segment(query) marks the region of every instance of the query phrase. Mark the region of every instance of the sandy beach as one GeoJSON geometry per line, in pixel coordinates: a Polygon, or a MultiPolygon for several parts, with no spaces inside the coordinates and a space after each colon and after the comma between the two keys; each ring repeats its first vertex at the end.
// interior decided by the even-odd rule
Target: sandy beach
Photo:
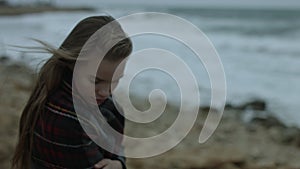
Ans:
{"type": "MultiPolygon", "coordinates": [[[[158,156],[144,159],[127,159],[127,165],[129,169],[147,169],[151,168],[162,169],[178,168],[179,169],[300,169],[300,133],[299,129],[291,127],[287,127],[275,118],[268,115],[262,116],[258,114],[266,111],[263,101],[256,101],[236,107],[227,105],[220,125],[212,137],[205,144],[199,144],[197,141],[206,116],[207,108],[202,108],[195,125],[189,134],[181,143],[171,150],[158,156]],[[258,113],[251,120],[246,122],[242,120],[246,112],[246,109],[258,113]]],[[[0,140],[0,168],[9,168],[10,164],[10,159],[16,142],[18,123],[21,111],[25,104],[29,96],[34,80],[34,71],[21,62],[13,62],[2,57],[0,65],[0,78],[1,82],[0,87],[0,140]]],[[[139,134],[144,135],[157,132],[151,130],[150,126],[138,127],[131,123],[126,123],[125,133],[129,135],[139,134]]],[[[169,126],[172,120],[162,120],[157,120],[156,124],[162,128],[169,126]]],[[[170,113],[164,116],[168,119],[175,119],[176,114],[170,113]]]]}

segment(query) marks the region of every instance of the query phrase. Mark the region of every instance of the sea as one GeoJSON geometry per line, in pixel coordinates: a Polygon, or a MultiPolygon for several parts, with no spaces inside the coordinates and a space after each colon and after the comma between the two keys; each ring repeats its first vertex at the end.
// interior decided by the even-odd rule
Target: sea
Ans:
{"type": "MultiPolygon", "coordinates": [[[[282,120],[285,124],[300,127],[300,9],[288,8],[267,8],[227,6],[206,6],[196,5],[186,6],[170,4],[159,5],[143,4],[144,3],[126,5],[126,3],[120,4],[112,4],[108,2],[87,0],[83,1],[55,1],[56,5],[63,6],[89,6],[97,9],[92,12],[49,12],[34,14],[27,14],[19,16],[0,16],[0,55],[7,55],[16,60],[24,60],[33,67],[37,67],[41,62],[50,57],[49,54],[33,53],[13,46],[35,46],[40,45],[29,38],[41,39],[57,48],[77,22],[87,16],[109,14],[116,18],[123,17],[134,13],[151,12],[165,13],[177,16],[191,23],[201,30],[213,45],[222,63],[226,80],[226,102],[235,105],[240,105],[253,100],[264,100],[267,104],[267,111],[282,120]]],[[[171,38],[148,34],[132,38],[134,46],[134,52],[150,48],[155,48],[167,50],[183,59],[192,71],[198,83],[198,87],[189,91],[182,91],[177,83],[179,77],[173,77],[168,73],[156,70],[144,70],[135,75],[129,88],[130,93],[148,98],[152,90],[159,89],[164,92],[169,102],[177,103],[181,101],[180,92],[187,92],[192,95],[197,89],[200,93],[200,105],[205,106],[210,104],[211,86],[207,71],[197,56],[181,43],[171,38]]],[[[166,21],[160,18],[143,16],[136,18],[132,23],[134,27],[139,27],[140,23],[146,20],[157,25],[163,25],[166,21]]],[[[186,37],[196,41],[197,36],[193,36],[193,32],[186,32],[186,37]]],[[[184,100],[193,106],[199,103],[192,100],[184,100]]],[[[131,74],[130,68],[126,68],[127,73],[131,74]]],[[[183,31],[175,28],[171,31],[183,31]]],[[[186,81],[185,85],[189,85],[190,81],[186,81]]]]}

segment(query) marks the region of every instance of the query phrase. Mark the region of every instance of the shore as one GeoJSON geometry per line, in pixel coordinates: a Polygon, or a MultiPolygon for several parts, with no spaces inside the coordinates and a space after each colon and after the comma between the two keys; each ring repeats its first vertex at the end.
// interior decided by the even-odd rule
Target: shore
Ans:
{"type": "MultiPolygon", "coordinates": [[[[202,108],[199,114],[195,125],[185,139],[173,149],[167,152],[155,157],[140,159],[127,159],[127,165],[129,169],[147,169],[151,168],[160,169],[168,169],[172,168],[181,169],[300,169],[300,132],[298,128],[289,127],[285,125],[265,110],[266,106],[263,101],[254,101],[236,107],[227,105],[221,122],[217,130],[207,142],[203,144],[198,144],[198,138],[206,117],[207,108],[202,108]],[[245,118],[251,111],[252,118],[245,118]]],[[[19,117],[22,110],[26,103],[33,85],[34,78],[32,70],[22,63],[16,63],[2,57],[0,60],[0,101],[0,168],[9,168],[10,164],[10,159],[16,143],[19,117]]],[[[163,114],[164,117],[153,124],[137,127],[132,123],[126,123],[125,133],[130,136],[137,135],[151,135],[160,131],[155,131],[154,128],[159,129],[165,128],[171,124],[176,117],[176,113],[163,114]]],[[[169,107],[170,112],[175,111],[169,107]]]]}
{"type": "Polygon", "coordinates": [[[59,12],[63,11],[67,12],[84,11],[94,11],[94,9],[89,7],[57,7],[53,5],[42,5],[24,6],[18,6],[4,5],[0,5],[0,16],[12,16],[26,14],[38,13],[47,12],[59,12]]]}

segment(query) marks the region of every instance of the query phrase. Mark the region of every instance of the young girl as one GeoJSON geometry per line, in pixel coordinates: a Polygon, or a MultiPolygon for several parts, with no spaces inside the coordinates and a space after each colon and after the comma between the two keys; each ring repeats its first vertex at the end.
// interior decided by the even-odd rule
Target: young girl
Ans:
{"type": "MultiPolygon", "coordinates": [[[[53,49],[42,42],[45,46],[47,50],[53,54],[51,58],[46,62],[40,70],[36,84],[30,97],[22,113],[20,121],[18,142],[14,154],[12,161],[12,169],[19,169],[70,168],[73,169],[93,168],[114,169],[120,169],[125,168],[125,158],[105,150],[92,141],[83,129],[78,119],[74,106],[72,94],[72,87],[73,71],[77,60],[83,47],[88,40],[94,33],[105,25],[116,20],[109,16],[94,16],[81,20],[75,27],[57,50],[53,49]]],[[[113,26],[108,33],[108,41],[121,36],[125,37],[110,49],[105,55],[94,77],[88,77],[80,80],[95,84],[95,90],[96,102],[103,111],[101,112],[111,126],[118,132],[123,133],[124,123],[124,117],[118,112],[111,99],[111,83],[117,83],[119,77],[116,79],[112,80],[113,73],[121,62],[129,56],[132,50],[132,43],[126,36],[119,24],[113,26]]],[[[120,144],[119,141],[114,144],[120,144]]]]}

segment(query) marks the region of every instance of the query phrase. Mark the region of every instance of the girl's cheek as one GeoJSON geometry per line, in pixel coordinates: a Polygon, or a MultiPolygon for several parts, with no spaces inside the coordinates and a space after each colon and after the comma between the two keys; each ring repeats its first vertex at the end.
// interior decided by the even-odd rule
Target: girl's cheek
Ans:
{"type": "Polygon", "coordinates": [[[118,84],[117,82],[111,84],[110,92],[112,93],[116,88],[118,84]]]}
{"type": "Polygon", "coordinates": [[[93,91],[93,87],[96,87],[94,83],[92,83],[89,81],[77,80],[79,81],[75,81],[74,85],[76,92],[84,98],[87,99],[91,99],[89,98],[93,97],[94,93],[93,91]]]}

